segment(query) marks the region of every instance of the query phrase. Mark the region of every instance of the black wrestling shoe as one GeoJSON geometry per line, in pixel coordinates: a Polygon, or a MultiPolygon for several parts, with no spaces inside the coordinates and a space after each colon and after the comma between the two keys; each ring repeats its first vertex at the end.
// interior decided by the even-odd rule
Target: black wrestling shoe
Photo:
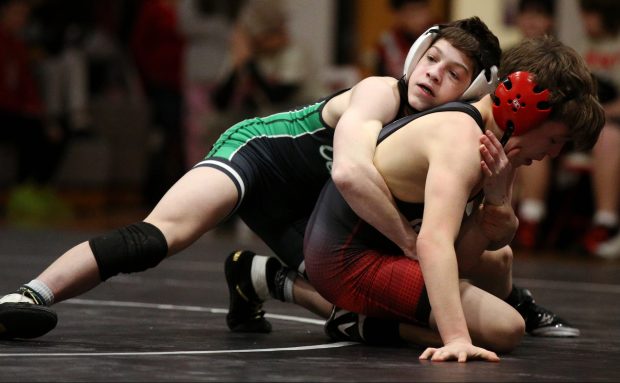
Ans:
{"type": "Polygon", "coordinates": [[[262,302],[258,297],[252,285],[251,274],[252,260],[256,254],[249,251],[237,251],[230,254],[226,260],[225,265],[225,272],[229,293],[229,309],[226,318],[227,324],[230,330],[234,332],[269,333],[272,329],[271,323],[264,318],[265,313],[262,309],[262,302]]]}
{"type": "Polygon", "coordinates": [[[21,339],[30,339],[39,337],[44,335],[56,327],[57,321],[57,316],[55,312],[49,308],[41,305],[36,295],[31,294],[31,290],[24,288],[20,288],[17,293],[9,294],[0,299],[0,340],[21,339]]]}
{"type": "Polygon", "coordinates": [[[356,313],[351,312],[338,308],[334,306],[329,317],[325,323],[324,330],[327,336],[334,341],[345,341],[362,342],[364,341],[360,333],[360,316],[356,313]]]}
{"type": "Polygon", "coordinates": [[[532,336],[551,337],[578,337],[580,334],[580,330],[572,326],[552,312],[536,304],[530,291],[524,288],[514,287],[519,291],[519,304],[515,307],[524,318],[526,325],[526,332],[532,336]]]}

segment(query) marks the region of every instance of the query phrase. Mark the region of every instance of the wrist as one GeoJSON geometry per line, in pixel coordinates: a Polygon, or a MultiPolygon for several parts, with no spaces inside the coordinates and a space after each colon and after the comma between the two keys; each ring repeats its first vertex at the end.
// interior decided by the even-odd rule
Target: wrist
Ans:
{"type": "Polygon", "coordinates": [[[486,195],[482,204],[484,208],[485,207],[487,206],[494,207],[498,207],[502,206],[506,204],[506,199],[505,197],[501,198],[496,198],[487,196],[486,195]]]}

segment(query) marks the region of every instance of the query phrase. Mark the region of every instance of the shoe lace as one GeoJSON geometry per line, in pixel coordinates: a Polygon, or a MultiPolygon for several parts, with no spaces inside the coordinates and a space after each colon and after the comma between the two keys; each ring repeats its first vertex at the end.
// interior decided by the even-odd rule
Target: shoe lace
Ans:
{"type": "Polygon", "coordinates": [[[262,304],[258,304],[253,307],[254,310],[252,319],[256,319],[257,320],[263,318],[266,312],[263,310],[262,309],[262,304]]]}
{"type": "Polygon", "coordinates": [[[23,286],[18,289],[17,293],[22,295],[22,297],[32,300],[36,305],[43,305],[42,299],[38,296],[39,295],[27,287],[23,286]]]}

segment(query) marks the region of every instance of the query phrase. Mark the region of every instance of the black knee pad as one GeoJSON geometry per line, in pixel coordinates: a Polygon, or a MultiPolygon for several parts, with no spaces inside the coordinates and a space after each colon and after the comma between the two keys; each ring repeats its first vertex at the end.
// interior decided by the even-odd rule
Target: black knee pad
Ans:
{"type": "Polygon", "coordinates": [[[111,232],[105,235],[91,239],[89,244],[94,254],[102,281],[121,273],[139,272],[156,266],[166,257],[168,250],[166,239],[160,230],[153,225],[145,222],[138,222],[111,232]]]}

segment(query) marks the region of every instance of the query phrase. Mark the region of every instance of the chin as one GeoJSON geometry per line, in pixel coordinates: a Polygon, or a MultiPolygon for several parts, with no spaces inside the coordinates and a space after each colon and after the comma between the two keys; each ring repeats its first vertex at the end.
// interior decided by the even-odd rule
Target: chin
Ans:
{"type": "Polygon", "coordinates": [[[412,100],[409,101],[409,105],[413,108],[418,111],[421,111],[429,109],[434,107],[437,106],[436,104],[431,102],[426,101],[423,101],[416,97],[412,100]]]}

